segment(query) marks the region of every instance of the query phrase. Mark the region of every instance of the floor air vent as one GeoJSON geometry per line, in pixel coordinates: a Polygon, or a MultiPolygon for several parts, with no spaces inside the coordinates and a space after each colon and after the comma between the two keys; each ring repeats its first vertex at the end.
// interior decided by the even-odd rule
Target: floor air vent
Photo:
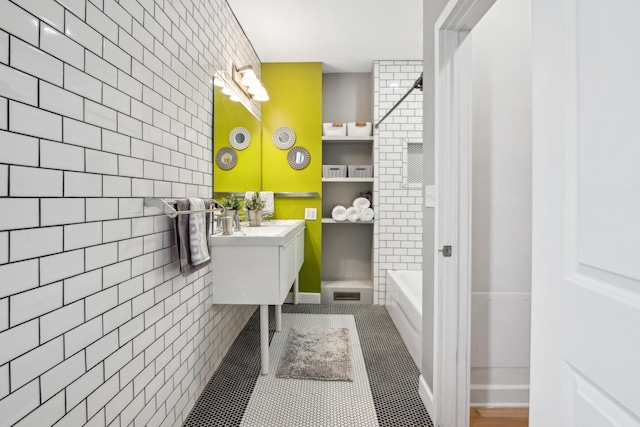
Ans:
{"type": "Polygon", "coordinates": [[[333,300],[336,301],[360,301],[360,292],[334,292],[333,295],[333,300]]]}

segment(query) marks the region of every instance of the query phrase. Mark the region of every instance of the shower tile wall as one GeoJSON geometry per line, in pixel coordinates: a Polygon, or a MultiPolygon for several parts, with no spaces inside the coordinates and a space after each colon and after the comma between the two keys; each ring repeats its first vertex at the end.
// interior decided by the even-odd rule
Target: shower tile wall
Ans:
{"type": "MultiPolygon", "coordinates": [[[[421,188],[402,188],[402,160],[403,138],[422,141],[423,104],[421,91],[415,89],[379,127],[374,159],[376,181],[374,185],[376,208],[378,219],[374,226],[374,303],[385,304],[386,296],[386,271],[390,269],[399,270],[420,270],[422,266],[422,212],[423,198],[421,188]]],[[[376,124],[412,86],[422,71],[422,61],[374,61],[374,120],[376,124]]]]}
{"type": "Polygon", "coordinates": [[[76,426],[88,423],[93,426],[179,426],[251,313],[252,306],[220,306],[211,304],[211,274],[207,268],[184,279],[178,272],[171,219],[143,208],[143,197],[211,197],[213,96],[211,78],[215,67],[230,70],[231,62],[253,65],[259,71],[259,60],[224,0],[63,0],[0,0],[0,277],[0,425],[76,426]]]}

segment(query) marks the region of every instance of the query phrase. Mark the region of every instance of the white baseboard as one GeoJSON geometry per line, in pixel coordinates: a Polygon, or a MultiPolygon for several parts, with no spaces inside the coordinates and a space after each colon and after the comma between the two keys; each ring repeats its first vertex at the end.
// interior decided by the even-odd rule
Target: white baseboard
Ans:
{"type": "Polygon", "coordinates": [[[477,407],[513,408],[522,408],[529,407],[529,385],[516,385],[498,384],[494,385],[480,384],[472,384],[470,387],[470,407],[477,407]]]}
{"type": "Polygon", "coordinates": [[[526,403],[490,403],[486,404],[470,403],[470,407],[473,408],[519,408],[517,409],[524,408],[529,408],[529,404],[528,402],[526,403]]]}
{"type": "MultiPolygon", "coordinates": [[[[298,302],[305,304],[321,304],[321,293],[310,293],[300,292],[298,295],[298,302]]],[[[293,294],[291,291],[287,296],[284,302],[292,304],[293,302],[293,294]]]]}
{"type": "Polygon", "coordinates": [[[437,425],[436,417],[436,413],[433,398],[433,394],[422,375],[420,375],[419,380],[419,395],[434,425],[437,425]]]}

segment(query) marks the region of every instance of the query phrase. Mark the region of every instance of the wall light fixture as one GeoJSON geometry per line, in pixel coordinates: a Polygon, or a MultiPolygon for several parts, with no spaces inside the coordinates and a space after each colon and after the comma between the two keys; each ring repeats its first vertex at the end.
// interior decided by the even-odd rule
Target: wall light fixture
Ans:
{"type": "Polygon", "coordinates": [[[264,102],[269,100],[268,94],[263,85],[254,72],[252,66],[246,66],[238,68],[233,64],[231,77],[223,71],[216,71],[213,80],[214,85],[222,88],[222,93],[230,97],[230,101],[247,103],[249,99],[259,102],[264,102]]]}
{"type": "Polygon", "coordinates": [[[232,78],[234,82],[249,98],[259,102],[269,101],[269,97],[267,92],[262,83],[258,78],[251,65],[245,66],[238,68],[234,65],[232,68],[232,78]]]}

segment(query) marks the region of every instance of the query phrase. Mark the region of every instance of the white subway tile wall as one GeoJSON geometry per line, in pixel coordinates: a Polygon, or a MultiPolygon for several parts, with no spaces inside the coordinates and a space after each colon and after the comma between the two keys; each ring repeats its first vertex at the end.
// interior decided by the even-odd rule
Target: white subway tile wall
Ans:
{"type": "Polygon", "coordinates": [[[4,63],[4,64],[8,63],[9,51],[9,41],[8,43],[9,38],[7,33],[3,31],[0,31],[0,63],[4,63]]]}
{"type": "Polygon", "coordinates": [[[0,78],[4,83],[0,90],[0,94],[8,98],[18,100],[35,106],[37,102],[37,79],[7,66],[0,66],[0,78]]]}
{"type": "MultiPolygon", "coordinates": [[[[0,289],[0,424],[10,426],[180,426],[255,307],[213,305],[211,299],[211,272],[206,268],[186,278],[179,274],[172,221],[155,209],[143,208],[143,197],[212,197],[213,70],[230,70],[231,64],[252,66],[259,72],[259,60],[225,0],[37,0],[0,0],[0,289]]],[[[251,104],[255,114],[260,114],[259,104],[251,104]]]]}
{"type": "MultiPolygon", "coordinates": [[[[423,197],[421,188],[402,188],[402,161],[403,139],[422,140],[422,123],[423,111],[421,90],[414,90],[378,128],[376,150],[374,150],[374,176],[379,177],[374,183],[374,201],[378,219],[374,226],[374,303],[382,305],[386,303],[386,270],[420,270],[422,266],[422,213],[423,197]]],[[[422,61],[389,61],[374,61],[374,121],[378,122],[412,86],[423,70],[422,61]]]]}

